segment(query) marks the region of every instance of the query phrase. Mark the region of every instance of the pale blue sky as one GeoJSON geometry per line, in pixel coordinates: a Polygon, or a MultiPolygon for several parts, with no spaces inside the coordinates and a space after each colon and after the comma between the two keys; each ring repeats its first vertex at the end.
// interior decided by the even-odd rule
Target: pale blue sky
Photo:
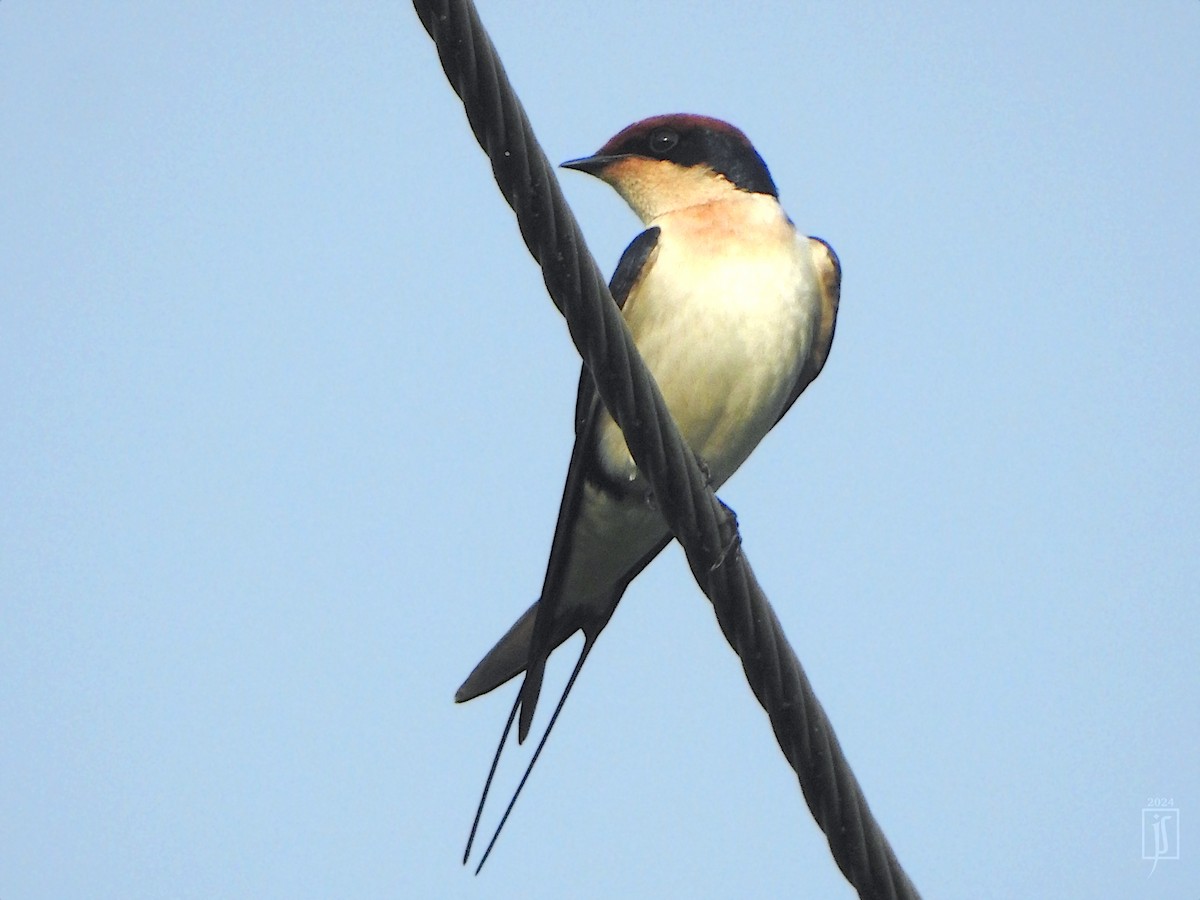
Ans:
{"type": "MultiPolygon", "coordinates": [[[[636,581],[600,642],[495,855],[477,880],[457,860],[514,687],[458,708],[452,691],[539,589],[568,455],[578,361],[417,18],[407,4],[3,3],[0,7],[0,809],[0,898],[419,897],[850,897],[733,655],[675,548],[636,581]]],[[[482,12],[551,160],[584,156],[633,119],[666,111],[707,112],[742,126],[767,160],[793,220],[838,249],[845,271],[841,321],[826,371],[721,495],[738,512],[748,553],[823,701],[878,817],[927,897],[1197,898],[1200,887],[1200,485],[1200,1],[975,5],[612,3],[483,3],[482,12]],[[1181,812],[1181,859],[1143,862],[1140,817],[1150,798],[1169,798],[1181,812]]],[[[562,178],[602,268],[609,271],[639,225],[613,192],[584,175],[562,178]]],[[[521,759],[514,753],[497,791],[510,789],[521,759]]]]}

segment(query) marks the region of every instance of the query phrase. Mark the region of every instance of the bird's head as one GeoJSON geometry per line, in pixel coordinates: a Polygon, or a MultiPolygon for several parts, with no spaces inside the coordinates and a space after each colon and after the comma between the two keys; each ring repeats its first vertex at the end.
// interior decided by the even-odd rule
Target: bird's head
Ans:
{"type": "Polygon", "coordinates": [[[671,114],[651,117],[630,125],[609,140],[595,155],[562,163],[563,167],[586,172],[602,179],[615,189],[645,223],[671,211],[728,197],[733,190],[777,196],[777,190],[765,163],[744,134],[734,126],[714,118],[688,114],[671,114]]]}

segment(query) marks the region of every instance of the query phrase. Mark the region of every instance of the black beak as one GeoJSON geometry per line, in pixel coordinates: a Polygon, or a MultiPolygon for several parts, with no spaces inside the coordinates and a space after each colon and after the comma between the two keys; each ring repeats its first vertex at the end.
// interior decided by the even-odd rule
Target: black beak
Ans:
{"type": "Polygon", "coordinates": [[[573,160],[562,163],[559,167],[581,171],[597,177],[605,169],[614,162],[622,158],[621,156],[607,155],[597,155],[573,160]]]}

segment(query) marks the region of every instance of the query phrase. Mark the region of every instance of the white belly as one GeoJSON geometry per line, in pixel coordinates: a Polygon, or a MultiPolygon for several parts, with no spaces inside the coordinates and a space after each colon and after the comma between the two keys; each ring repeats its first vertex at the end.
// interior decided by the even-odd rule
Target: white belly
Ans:
{"type": "MultiPolygon", "coordinates": [[[[785,243],[767,241],[759,253],[697,254],[689,251],[693,243],[676,237],[664,227],[655,263],[626,305],[624,315],[682,433],[695,453],[706,463],[716,487],[731,476],[777,420],[811,348],[819,313],[819,296],[810,256],[788,225],[785,243]]],[[[600,431],[601,460],[611,476],[626,482],[639,477],[619,429],[606,415],[600,431]]]]}

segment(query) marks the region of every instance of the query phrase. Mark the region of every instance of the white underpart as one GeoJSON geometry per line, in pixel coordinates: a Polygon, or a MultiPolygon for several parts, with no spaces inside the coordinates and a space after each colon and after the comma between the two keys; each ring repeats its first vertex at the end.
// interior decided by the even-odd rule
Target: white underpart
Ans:
{"type": "MultiPolygon", "coordinates": [[[[814,342],[820,315],[820,295],[807,238],[798,236],[775,199],[766,195],[734,192],[718,203],[672,211],[648,222],[661,228],[653,266],[626,302],[623,312],[641,352],[687,442],[708,467],[715,488],[723,484],[745,460],[777,420],[814,342]]],[[[595,595],[596,601],[667,532],[660,515],[645,503],[622,502],[590,487],[581,507],[564,597],[580,602],[595,595]]],[[[641,481],[619,428],[603,413],[599,434],[601,463],[614,479],[625,482],[641,481]]]]}
{"type": "MultiPolygon", "coordinates": [[[[708,464],[715,484],[723,483],[753,450],[778,417],[812,345],[819,312],[819,293],[806,238],[799,240],[775,199],[764,195],[740,193],[718,205],[738,207],[725,215],[733,234],[696,235],[700,228],[685,209],[650,222],[661,228],[655,263],[624,307],[625,319],[683,434],[695,452],[708,464]]],[[[602,458],[611,475],[632,481],[637,473],[619,430],[607,415],[601,430],[602,458]]]]}

